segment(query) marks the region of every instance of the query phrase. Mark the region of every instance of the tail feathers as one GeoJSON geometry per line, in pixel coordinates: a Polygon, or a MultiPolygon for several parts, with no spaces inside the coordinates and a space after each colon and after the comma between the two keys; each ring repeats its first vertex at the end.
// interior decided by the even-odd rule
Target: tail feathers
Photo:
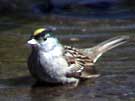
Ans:
{"type": "Polygon", "coordinates": [[[118,36],[105,41],[92,48],[88,48],[84,50],[85,54],[86,52],[88,56],[92,59],[93,59],[94,64],[99,58],[100,56],[101,58],[102,54],[112,49],[113,48],[114,48],[122,44],[123,44],[128,41],[129,37],[130,36],[125,36],[127,35],[123,36],[125,35],[121,36],[118,36]]]}

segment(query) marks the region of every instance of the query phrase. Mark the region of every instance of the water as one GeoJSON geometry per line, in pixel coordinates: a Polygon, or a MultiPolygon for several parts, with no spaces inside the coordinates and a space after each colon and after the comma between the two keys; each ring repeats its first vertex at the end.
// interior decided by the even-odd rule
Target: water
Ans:
{"type": "MultiPolygon", "coordinates": [[[[90,19],[92,20],[84,19],[78,19],[70,18],[72,19],[62,17],[58,18],[58,15],[55,19],[52,15],[50,18],[46,18],[43,22],[27,23],[26,25],[23,21],[19,22],[16,22],[11,25],[20,24],[15,27],[7,26],[10,28],[1,28],[0,41],[0,100],[5,101],[35,101],[39,100],[58,101],[83,101],[81,100],[90,101],[135,101],[135,79],[134,81],[135,75],[135,57],[133,53],[135,52],[135,38],[134,31],[135,33],[134,26],[135,22],[131,19],[127,20],[119,20],[121,19],[113,20],[104,20],[90,19]],[[117,35],[130,35],[131,39],[127,43],[112,50],[102,56],[96,64],[96,70],[102,75],[98,78],[85,81],[81,82],[77,88],[71,88],[70,86],[54,85],[43,84],[41,85],[37,85],[34,79],[30,75],[26,64],[28,55],[30,51],[30,49],[26,47],[26,42],[29,37],[28,33],[32,33],[33,29],[43,26],[47,26],[50,25],[58,29],[55,31],[56,35],[60,39],[63,44],[71,45],[78,48],[91,47],[109,38],[113,37],[117,35]],[[48,23],[43,23],[48,21],[48,23]]],[[[3,22],[1,26],[4,24],[3,22]]]]}

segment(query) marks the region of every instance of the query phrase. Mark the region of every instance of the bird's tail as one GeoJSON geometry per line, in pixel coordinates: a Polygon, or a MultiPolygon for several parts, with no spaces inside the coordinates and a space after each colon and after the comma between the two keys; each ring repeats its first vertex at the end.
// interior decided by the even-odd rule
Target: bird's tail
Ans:
{"type": "Polygon", "coordinates": [[[128,41],[129,37],[129,36],[124,35],[122,36],[118,36],[105,41],[99,44],[94,47],[85,49],[84,52],[92,59],[94,63],[97,61],[100,56],[102,56],[102,54],[112,49],[113,48],[114,48],[122,44],[123,44],[128,41]]]}

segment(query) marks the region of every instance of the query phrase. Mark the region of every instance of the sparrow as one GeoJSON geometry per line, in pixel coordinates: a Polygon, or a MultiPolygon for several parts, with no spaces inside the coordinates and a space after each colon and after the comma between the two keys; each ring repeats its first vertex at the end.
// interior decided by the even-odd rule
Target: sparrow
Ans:
{"type": "Polygon", "coordinates": [[[40,28],[36,30],[33,33],[27,43],[31,48],[32,50],[30,55],[28,59],[28,67],[30,72],[35,79],[41,81],[49,83],[57,83],[68,84],[72,83],[76,86],[77,86],[80,80],[83,79],[87,79],[99,77],[100,74],[97,73],[94,67],[94,65],[99,58],[100,57],[106,52],[113,48],[114,48],[126,42],[129,38],[130,37],[125,35],[119,36],[117,36],[101,43],[93,47],[89,48],[81,49],[69,46],[63,45],[61,44],[57,38],[53,35],[53,31],[49,28],[40,28]]]}

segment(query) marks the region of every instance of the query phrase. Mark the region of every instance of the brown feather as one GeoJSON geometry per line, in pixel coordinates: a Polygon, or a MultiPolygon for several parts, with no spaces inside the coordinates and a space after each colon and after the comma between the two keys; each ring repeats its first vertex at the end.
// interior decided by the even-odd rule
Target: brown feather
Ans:
{"type": "Polygon", "coordinates": [[[92,59],[91,59],[78,49],[76,48],[74,48],[70,46],[64,46],[64,51],[65,49],[64,55],[67,61],[69,66],[73,64],[75,65],[75,70],[72,71],[75,71],[69,74],[66,75],[69,77],[83,78],[87,78],[88,76],[93,74],[94,72],[95,74],[95,69],[93,67],[94,63],[93,63],[92,59]]]}

